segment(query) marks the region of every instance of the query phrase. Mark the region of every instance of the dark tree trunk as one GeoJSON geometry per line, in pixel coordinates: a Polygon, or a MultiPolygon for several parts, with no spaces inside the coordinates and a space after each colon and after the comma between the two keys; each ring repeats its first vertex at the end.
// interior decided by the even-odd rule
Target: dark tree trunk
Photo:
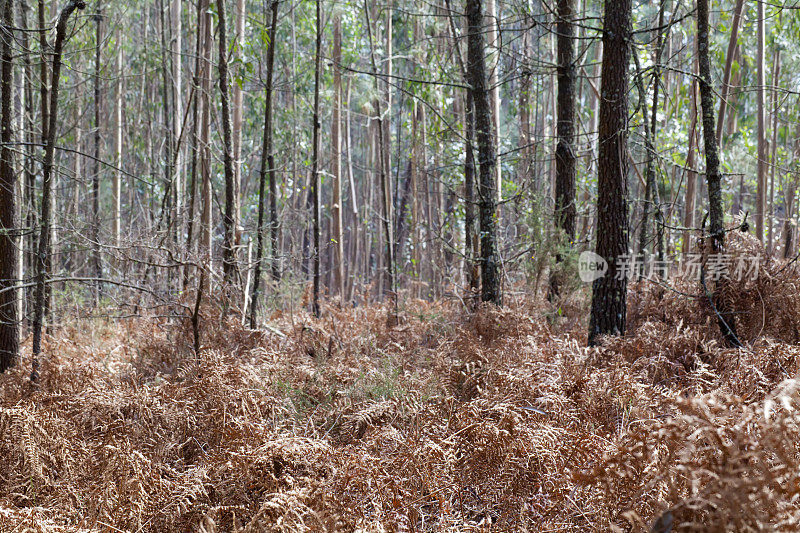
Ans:
{"type": "Polygon", "coordinates": [[[475,112],[475,124],[479,169],[478,198],[480,231],[481,299],[498,305],[502,304],[500,272],[496,238],[497,212],[497,186],[494,168],[496,162],[494,140],[492,132],[492,113],[489,101],[489,90],[487,86],[483,16],[481,0],[466,0],[466,15],[468,27],[467,78],[472,90],[475,112]]]}
{"type": "Polygon", "coordinates": [[[46,278],[49,265],[49,247],[51,218],[51,186],[57,122],[58,98],[63,46],[66,35],[68,19],[75,9],[84,9],[85,3],[81,0],[70,0],[61,12],[56,27],[56,36],[53,53],[52,83],[50,93],[48,134],[46,139],[43,166],[41,212],[41,226],[37,256],[36,271],[36,285],[32,342],[32,369],[31,380],[36,381],[39,376],[39,362],[38,358],[41,352],[41,338],[45,306],[46,278]]]}
{"type": "Polygon", "coordinates": [[[235,246],[235,237],[237,218],[235,211],[235,207],[237,203],[235,196],[233,158],[232,153],[232,142],[231,119],[229,99],[226,26],[225,5],[224,1],[217,2],[218,10],[219,54],[218,64],[223,134],[223,160],[225,183],[224,241],[223,246],[223,270],[226,283],[231,284],[234,280],[234,276],[236,269],[235,246]]]}
{"type": "Polygon", "coordinates": [[[273,279],[277,281],[279,277],[277,250],[278,239],[277,232],[276,191],[274,157],[272,150],[272,114],[273,80],[275,41],[279,0],[273,0],[271,7],[271,23],[269,35],[269,47],[267,53],[267,64],[265,96],[265,119],[260,171],[256,259],[250,311],[250,327],[255,329],[257,322],[257,309],[264,251],[264,232],[265,190],[267,186],[267,176],[269,176],[269,219],[272,251],[271,266],[273,279]]]}
{"type": "Polygon", "coordinates": [[[321,63],[321,40],[322,36],[321,7],[321,0],[316,0],[316,30],[314,92],[313,123],[312,154],[312,174],[313,220],[313,291],[312,310],[315,316],[320,317],[319,297],[320,291],[320,203],[319,148],[320,124],[319,110],[321,63]]]}
{"type": "Polygon", "coordinates": [[[13,165],[13,152],[11,147],[14,137],[12,129],[13,121],[12,96],[13,82],[11,43],[13,39],[11,31],[13,24],[13,0],[6,0],[3,4],[3,26],[0,36],[2,40],[0,53],[2,61],[0,91],[0,137],[2,144],[0,151],[0,225],[0,373],[11,367],[17,359],[19,350],[19,336],[17,314],[17,290],[12,289],[16,282],[16,257],[15,190],[15,175],[13,165]]]}
{"type": "Polygon", "coordinates": [[[102,267],[100,245],[100,219],[99,196],[101,145],[102,139],[100,129],[100,121],[102,102],[102,92],[100,76],[101,62],[101,49],[103,37],[103,24],[102,5],[99,1],[97,11],[95,16],[96,30],[94,77],[94,159],[92,178],[92,223],[91,228],[93,273],[97,280],[95,286],[95,304],[99,304],[102,293],[102,285],[100,280],[102,276],[102,267]]]}
{"type": "Polygon", "coordinates": [[[606,0],[603,37],[603,58],[601,72],[601,100],[599,122],[597,229],[596,253],[608,263],[608,271],[593,283],[592,300],[588,342],[593,346],[601,334],[623,335],[625,331],[626,313],[627,273],[620,270],[620,260],[628,251],[627,174],[628,170],[627,143],[629,42],[631,37],[631,0],[606,0]]]}
{"type": "MultiPolygon", "coordinates": [[[[709,11],[708,0],[697,0],[697,44],[699,71],[699,85],[701,101],[702,119],[706,164],[706,178],[708,191],[711,249],[714,254],[724,253],[725,233],[721,183],[722,179],[716,138],[709,55],[709,11]]],[[[741,345],[735,331],[735,318],[723,296],[725,286],[729,281],[726,272],[722,274],[709,298],[717,316],[719,326],[722,334],[729,343],[737,346],[741,345]]],[[[703,272],[702,281],[704,290],[708,293],[703,272]]]]}
{"type": "MultiPolygon", "coordinates": [[[[557,46],[557,131],[555,200],[555,224],[559,233],[559,243],[563,237],[569,244],[574,240],[576,215],[575,192],[576,158],[574,149],[575,99],[575,90],[576,70],[574,62],[574,26],[572,22],[574,15],[574,0],[558,0],[557,46]]],[[[560,274],[557,270],[550,277],[550,295],[555,296],[559,294],[560,274]]],[[[556,255],[556,261],[560,262],[564,259],[559,251],[556,255]]]]}
{"type": "Polygon", "coordinates": [[[556,184],[555,205],[556,225],[565,235],[570,242],[574,239],[576,211],[575,200],[575,184],[576,162],[574,147],[574,111],[576,70],[574,60],[574,27],[572,20],[574,15],[573,0],[558,0],[557,48],[558,63],[557,72],[557,131],[558,141],[556,149],[556,184]]]}

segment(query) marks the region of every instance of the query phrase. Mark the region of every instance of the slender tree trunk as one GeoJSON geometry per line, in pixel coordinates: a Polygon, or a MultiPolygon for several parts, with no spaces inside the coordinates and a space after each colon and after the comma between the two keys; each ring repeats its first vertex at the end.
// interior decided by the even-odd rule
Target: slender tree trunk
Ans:
{"type": "Polygon", "coordinates": [[[232,147],[232,139],[228,73],[226,21],[225,1],[217,1],[218,15],[219,49],[218,66],[221,103],[223,138],[223,161],[225,181],[225,200],[224,225],[223,260],[224,280],[229,284],[233,283],[237,268],[236,255],[236,234],[238,226],[237,205],[232,147]]]}
{"type": "Polygon", "coordinates": [[[488,84],[492,124],[492,133],[495,149],[495,157],[494,168],[496,183],[495,187],[498,206],[502,198],[502,169],[499,158],[500,109],[500,89],[498,79],[498,75],[500,55],[500,45],[498,33],[499,21],[499,0],[486,0],[485,14],[486,26],[487,52],[488,84]]]}
{"type": "Polygon", "coordinates": [[[737,46],[739,29],[744,6],[745,0],[736,0],[731,28],[731,33],[727,51],[722,86],[720,94],[720,99],[719,114],[716,126],[716,139],[718,146],[722,147],[722,137],[725,114],[728,104],[727,100],[729,92],[730,86],[732,66],[737,46]]]}
{"type": "Polygon", "coordinates": [[[766,134],[765,99],[765,23],[764,0],[757,0],[757,55],[756,59],[757,67],[757,86],[756,90],[757,106],[757,145],[758,149],[757,172],[757,193],[755,213],[756,236],[763,244],[764,240],[764,219],[766,208],[766,181],[768,152],[766,134]]]}
{"type": "MultiPolygon", "coordinates": [[[[702,114],[703,136],[705,146],[706,176],[708,191],[711,247],[713,253],[718,254],[723,253],[725,237],[724,224],[724,214],[722,206],[722,177],[719,166],[719,158],[715,135],[715,126],[709,55],[709,26],[708,19],[709,11],[708,0],[697,0],[697,45],[699,69],[699,82],[702,114]]],[[[710,302],[715,309],[722,334],[730,344],[741,345],[737,337],[735,329],[734,315],[729,309],[723,295],[728,273],[723,272],[721,278],[717,281],[714,294],[710,298],[710,302]]],[[[704,273],[702,281],[705,290],[704,273]]]]}
{"type": "MultiPolygon", "coordinates": [[[[574,62],[574,26],[572,22],[574,15],[574,0],[558,0],[557,42],[557,142],[556,151],[555,224],[564,240],[571,245],[575,235],[575,222],[576,216],[575,193],[576,161],[574,146],[575,102],[575,92],[576,70],[574,62]]],[[[557,296],[559,292],[559,284],[558,274],[554,272],[551,276],[550,285],[551,294],[557,296]]],[[[563,259],[560,252],[556,254],[556,261],[560,262],[563,259]]]]}
{"type": "Polygon", "coordinates": [[[341,184],[342,164],[341,119],[342,97],[341,77],[342,41],[341,15],[337,12],[334,16],[333,27],[334,38],[332,59],[333,63],[333,101],[331,135],[331,146],[333,162],[332,167],[332,203],[331,207],[332,225],[333,255],[333,268],[335,292],[343,302],[345,296],[344,285],[344,261],[341,184]]]}
{"type": "Polygon", "coordinates": [[[320,189],[319,162],[319,148],[320,126],[319,109],[321,65],[321,45],[322,37],[321,0],[316,0],[316,32],[313,119],[312,148],[312,182],[311,189],[313,200],[313,232],[312,247],[313,269],[313,289],[312,312],[316,317],[320,317],[320,283],[321,279],[320,272],[320,189]]]}
{"type": "Polygon", "coordinates": [[[592,300],[588,342],[593,346],[601,335],[621,335],[625,334],[627,284],[628,272],[623,271],[621,261],[628,250],[627,172],[628,168],[627,145],[628,111],[628,68],[630,53],[629,44],[631,36],[631,0],[605,0],[603,42],[603,58],[601,74],[601,98],[599,122],[599,135],[597,222],[597,234],[596,253],[608,263],[606,274],[593,282],[592,300]]]}
{"type": "Polygon", "coordinates": [[[114,173],[112,196],[112,222],[113,226],[112,231],[114,246],[120,246],[121,230],[121,180],[122,156],[123,150],[122,146],[123,138],[123,107],[124,93],[122,61],[123,56],[122,53],[123,48],[120,41],[122,34],[121,30],[117,32],[116,76],[115,123],[115,165],[117,168],[114,173]]]}
{"type": "Polygon", "coordinates": [[[0,373],[14,365],[19,353],[19,331],[17,301],[17,290],[11,290],[17,282],[16,255],[16,209],[14,159],[11,145],[14,140],[12,99],[13,81],[12,45],[13,39],[12,29],[14,25],[12,0],[4,0],[3,5],[3,26],[0,30],[0,62],[2,60],[0,85],[0,137],[2,144],[0,151],[0,189],[3,193],[0,197],[0,291],[0,330],[0,373]]]}
{"type": "Polygon", "coordinates": [[[53,53],[52,84],[49,94],[50,99],[48,133],[45,148],[43,167],[41,211],[41,227],[37,257],[36,274],[36,288],[32,342],[32,367],[31,380],[36,381],[39,376],[39,356],[41,352],[41,344],[42,328],[45,308],[46,280],[49,263],[49,242],[51,234],[51,181],[53,166],[57,120],[59,84],[60,80],[62,51],[67,29],[67,22],[74,9],[84,9],[85,3],[81,0],[70,0],[61,11],[56,27],[56,35],[53,53]]]}
{"type": "Polygon", "coordinates": [[[103,40],[103,16],[101,0],[98,0],[96,19],[94,83],[94,159],[92,177],[92,213],[91,236],[93,251],[92,255],[93,273],[97,279],[94,297],[96,306],[102,296],[102,283],[98,280],[102,279],[102,268],[100,242],[100,227],[101,223],[99,201],[100,167],[102,137],[100,127],[103,94],[100,77],[101,73],[101,55],[103,40]]]}
{"type": "Polygon", "coordinates": [[[695,169],[695,153],[698,146],[696,86],[692,81],[691,108],[690,112],[692,117],[689,133],[689,142],[685,170],[687,181],[685,196],[685,204],[683,222],[684,230],[682,236],[682,251],[685,257],[691,252],[691,234],[689,228],[693,227],[695,222],[697,173],[695,169]]]}
{"type": "Polygon", "coordinates": [[[256,260],[250,309],[250,327],[255,329],[257,325],[257,310],[263,258],[264,254],[264,230],[265,200],[267,184],[267,176],[269,176],[270,230],[272,241],[272,269],[274,280],[278,280],[277,249],[277,224],[275,208],[275,172],[272,141],[272,109],[274,64],[278,8],[279,0],[273,0],[271,6],[271,23],[269,33],[269,45],[267,53],[267,64],[265,96],[265,122],[264,126],[259,187],[259,193],[256,260]]]}
{"type": "Polygon", "coordinates": [[[467,74],[473,95],[475,111],[476,139],[478,148],[479,176],[478,192],[481,254],[480,260],[481,270],[481,300],[502,305],[500,269],[497,247],[497,182],[494,167],[496,163],[494,139],[492,133],[492,117],[489,90],[487,86],[485,47],[483,36],[484,29],[484,19],[481,0],[466,0],[466,15],[468,26],[467,74]]]}
{"type": "Polygon", "coordinates": [[[199,5],[203,21],[201,85],[200,96],[201,94],[200,158],[202,189],[201,234],[199,249],[201,253],[201,263],[208,272],[208,275],[201,276],[206,286],[201,289],[209,296],[213,267],[212,259],[213,255],[213,229],[212,225],[213,213],[213,206],[212,202],[213,192],[211,177],[210,126],[211,55],[212,37],[211,27],[212,19],[209,10],[209,0],[200,0],[199,5]]]}
{"type": "Polygon", "coordinates": [[[780,107],[778,89],[780,80],[781,64],[781,50],[777,49],[774,56],[772,84],[773,85],[772,96],[772,135],[770,161],[769,194],[767,244],[767,250],[771,253],[773,250],[773,232],[775,224],[774,215],[775,211],[774,207],[775,187],[775,171],[777,164],[776,158],[778,138],[778,114],[780,107]]]}
{"type": "MultiPolygon", "coordinates": [[[[242,179],[242,151],[243,119],[244,103],[242,85],[235,81],[232,85],[232,153],[234,176],[233,182],[234,188],[234,214],[237,225],[235,236],[235,244],[239,247],[241,230],[238,226],[241,225],[242,179]]],[[[243,58],[242,50],[245,43],[244,39],[246,14],[246,0],[235,0],[235,34],[233,39],[236,62],[241,62],[243,58]]]]}

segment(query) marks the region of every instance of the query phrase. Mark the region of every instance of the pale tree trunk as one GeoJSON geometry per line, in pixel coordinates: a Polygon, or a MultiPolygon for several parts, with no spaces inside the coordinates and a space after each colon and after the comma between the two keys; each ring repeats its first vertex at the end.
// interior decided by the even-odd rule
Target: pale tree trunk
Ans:
{"type": "MultiPolygon", "coordinates": [[[[232,85],[232,138],[233,180],[234,214],[236,225],[237,245],[241,244],[238,237],[241,231],[239,227],[241,223],[242,179],[242,136],[244,103],[242,86],[235,81],[232,85]]],[[[233,41],[236,61],[241,61],[244,42],[244,37],[246,13],[246,0],[236,0],[234,13],[235,21],[235,30],[233,41]]]]}
{"type": "Polygon", "coordinates": [[[498,80],[499,61],[500,57],[499,50],[500,45],[498,33],[499,23],[499,0],[486,0],[486,11],[485,15],[486,27],[488,83],[490,104],[492,116],[492,132],[495,148],[495,159],[494,168],[496,184],[495,186],[498,205],[502,198],[502,171],[499,154],[500,112],[500,90],[498,80]]]}
{"type": "Polygon", "coordinates": [[[93,275],[97,277],[95,292],[95,304],[98,304],[102,295],[102,285],[99,281],[102,277],[102,269],[100,243],[100,227],[101,223],[99,201],[100,169],[101,147],[102,139],[100,121],[103,93],[100,80],[101,60],[101,53],[104,36],[103,31],[104,17],[102,11],[102,5],[98,4],[96,18],[96,33],[94,75],[94,158],[92,176],[92,217],[91,230],[93,275]]]}
{"type": "Polygon", "coordinates": [[[757,105],[757,145],[758,149],[757,174],[757,189],[755,215],[756,236],[763,244],[764,240],[764,218],[766,207],[766,197],[767,151],[765,107],[765,23],[764,0],[757,0],[757,55],[756,59],[757,67],[757,87],[756,91],[757,105]]]}
{"type": "Polygon", "coordinates": [[[687,181],[685,196],[685,201],[683,221],[684,228],[682,235],[682,251],[685,257],[690,253],[692,244],[690,228],[694,227],[695,221],[697,173],[695,169],[695,154],[697,147],[697,141],[698,137],[697,128],[697,103],[695,82],[692,82],[691,97],[691,124],[689,132],[689,142],[686,163],[685,173],[687,181]]]}
{"type": "Polygon", "coordinates": [[[331,207],[332,225],[334,290],[343,302],[345,296],[344,285],[344,261],[341,184],[342,165],[341,118],[342,98],[341,75],[340,65],[342,58],[342,39],[341,16],[338,11],[334,16],[333,27],[333,52],[332,56],[333,66],[333,100],[331,134],[332,168],[332,202],[331,207]]]}
{"type": "Polygon", "coordinates": [[[727,99],[729,94],[732,66],[737,46],[739,29],[745,0],[736,0],[731,28],[731,34],[727,50],[722,86],[720,94],[720,99],[719,114],[716,127],[716,139],[718,146],[722,147],[722,136],[726,110],[728,105],[727,99]]]}
{"type": "Polygon", "coordinates": [[[121,230],[121,181],[123,130],[123,101],[124,97],[123,70],[122,66],[123,56],[120,39],[122,35],[122,31],[117,31],[116,77],[115,122],[115,164],[116,168],[113,179],[112,196],[112,234],[114,246],[120,246],[121,230]]]}
{"type": "Polygon", "coordinates": [[[212,225],[213,213],[211,173],[210,132],[210,123],[211,57],[211,48],[212,40],[211,25],[212,21],[209,9],[209,0],[202,0],[198,4],[203,22],[202,27],[203,37],[200,100],[201,104],[200,145],[200,159],[202,190],[201,230],[199,248],[201,256],[201,263],[209,275],[202,276],[205,286],[199,290],[208,294],[210,288],[211,272],[213,268],[212,258],[213,254],[212,242],[213,230],[212,225]]]}
{"type": "MultiPolygon", "coordinates": [[[[182,136],[183,120],[182,55],[182,0],[172,0],[170,15],[171,30],[170,49],[172,68],[172,90],[173,96],[172,139],[175,144],[173,157],[174,163],[173,172],[174,176],[173,201],[175,217],[173,221],[175,228],[176,244],[182,234],[184,215],[184,196],[185,184],[183,151],[178,144],[178,139],[182,136]]],[[[121,46],[119,46],[118,59],[121,58],[121,46]]]]}
{"type": "Polygon", "coordinates": [[[481,253],[480,261],[481,269],[481,299],[501,306],[502,302],[499,256],[497,249],[497,175],[494,170],[496,163],[495,145],[492,133],[492,116],[486,72],[486,49],[483,36],[485,29],[481,0],[466,0],[466,16],[468,24],[468,35],[467,72],[469,83],[472,89],[475,109],[476,137],[478,149],[479,175],[478,194],[481,253]]]}
{"type": "Polygon", "coordinates": [[[771,253],[773,249],[774,209],[775,185],[775,171],[777,164],[776,160],[778,136],[778,113],[780,107],[778,89],[780,80],[781,62],[781,50],[777,49],[774,56],[772,84],[773,88],[771,93],[772,99],[772,136],[770,160],[770,169],[769,188],[768,229],[767,250],[771,253]]]}
{"type": "Polygon", "coordinates": [[[363,232],[361,226],[361,222],[358,195],[353,169],[353,162],[351,128],[352,121],[351,114],[352,77],[348,78],[346,106],[346,132],[345,137],[347,156],[347,170],[351,196],[351,208],[353,221],[350,240],[351,246],[349,279],[346,296],[347,300],[352,301],[354,297],[354,291],[357,279],[360,277],[361,244],[363,232]]]}
{"type": "Polygon", "coordinates": [[[591,310],[588,343],[593,346],[601,335],[624,335],[626,324],[627,273],[621,271],[619,262],[622,256],[628,252],[627,172],[628,168],[627,145],[628,115],[628,67],[630,54],[631,24],[631,0],[605,0],[603,43],[603,58],[601,76],[601,96],[598,139],[599,145],[596,253],[608,263],[608,269],[605,275],[593,281],[591,310]]]}

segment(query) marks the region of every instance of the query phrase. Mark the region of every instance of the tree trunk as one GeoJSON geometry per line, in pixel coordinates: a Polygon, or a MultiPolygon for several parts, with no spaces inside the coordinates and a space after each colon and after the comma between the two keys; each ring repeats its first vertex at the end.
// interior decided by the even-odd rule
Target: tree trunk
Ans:
{"type": "Polygon", "coordinates": [[[334,17],[333,26],[334,37],[332,58],[333,64],[333,100],[331,134],[332,168],[332,202],[331,206],[333,253],[333,268],[335,292],[343,302],[345,297],[344,282],[344,261],[341,183],[342,165],[341,118],[342,98],[341,75],[340,65],[342,58],[342,42],[341,15],[337,12],[334,17]]]}
{"type": "MultiPolygon", "coordinates": [[[[574,62],[574,26],[572,22],[574,15],[574,0],[558,0],[557,44],[557,144],[555,153],[556,165],[555,208],[554,212],[556,229],[559,233],[559,243],[572,245],[575,235],[575,221],[576,217],[575,194],[576,159],[574,147],[575,103],[575,92],[576,70],[574,62]]],[[[550,282],[550,291],[553,296],[559,295],[559,273],[552,272],[550,282]]],[[[559,251],[556,255],[556,261],[560,262],[563,258],[559,251]]]]}
{"type": "Polygon", "coordinates": [[[100,217],[99,198],[100,166],[102,137],[100,129],[100,120],[103,94],[100,77],[101,63],[101,48],[103,41],[103,22],[102,4],[98,3],[96,19],[94,82],[94,157],[92,177],[92,217],[91,230],[93,275],[97,278],[94,296],[96,305],[99,304],[102,293],[102,284],[100,280],[102,276],[102,268],[100,244],[100,229],[101,221],[100,217]]]}
{"type": "Polygon", "coordinates": [[[626,315],[627,278],[630,273],[623,270],[621,260],[628,251],[627,170],[628,84],[629,44],[631,36],[631,0],[606,0],[603,37],[603,58],[601,72],[601,98],[599,122],[599,134],[597,224],[596,253],[609,264],[606,274],[593,282],[592,300],[588,342],[593,346],[601,334],[621,335],[625,333],[626,315]]]}
{"type": "Polygon", "coordinates": [[[57,122],[59,84],[60,80],[62,51],[67,29],[67,22],[74,9],[84,9],[85,3],[81,0],[70,0],[62,10],[56,26],[56,36],[53,52],[52,84],[50,92],[48,135],[46,140],[42,174],[41,227],[37,257],[35,302],[32,341],[32,367],[31,380],[36,381],[39,376],[39,356],[41,352],[41,338],[45,307],[46,278],[50,262],[49,257],[49,244],[51,229],[51,183],[57,122]]]}
{"type": "Polygon", "coordinates": [[[466,0],[466,15],[468,26],[467,76],[472,90],[475,110],[476,139],[478,148],[479,176],[478,193],[481,255],[480,259],[481,271],[481,299],[498,305],[502,305],[500,269],[496,238],[497,208],[497,182],[494,167],[496,162],[494,138],[492,132],[492,116],[489,91],[487,85],[485,47],[483,33],[485,31],[481,0],[466,0]]]}
{"type": "Polygon", "coordinates": [[[316,318],[320,316],[320,245],[320,200],[319,149],[320,126],[319,109],[321,65],[321,43],[322,39],[321,0],[316,0],[316,32],[313,117],[312,150],[312,180],[311,189],[313,200],[313,235],[312,244],[313,272],[313,288],[312,311],[316,318]]]}
{"type": "Polygon", "coordinates": [[[716,140],[719,147],[722,147],[722,137],[725,114],[728,104],[727,99],[730,86],[732,66],[737,46],[739,29],[744,6],[744,0],[737,0],[735,5],[730,38],[727,50],[723,79],[720,97],[719,115],[716,126],[716,140]]]}
{"type": "Polygon", "coordinates": [[[2,62],[0,84],[0,137],[2,144],[0,151],[0,189],[3,193],[0,197],[0,292],[0,349],[0,373],[14,365],[19,353],[19,329],[17,311],[17,290],[12,289],[16,283],[16,219],[14,158],[11,145],[14,140],[12,98],[13,75],[12,50],[13,4],[12,0],[4,0],[3,5],[3,26],[0,35],[2,39],[0,51],[0,58],[2,62]]]}
{"type": "Polygon", "coordinates": [[[114,172],[112,192],[112,233],[114,246],[120,246],[121,228],[121,182],[123,127],[123,101],[124,97],[123,88],[122,52],[123,48],[120,41],[122,34],[121,30],[117,32],[116,76],[115,123],[115,163],[116,169],[114,172]]]}
{"type": "Polygon", "coordinates": [[[219,54],[218,61],[219,83],[220,88],[223,137],[223,161],[225,181],[225,204],[224,221],[223,264],[224,279],[228,285],[232,284],[237,270],[236,251],[236,234],[238,226],[237,202],[234,181],[234,166],[232,148],[232,139],[228,73],[226,21],[225,2],[220,0],[217,4],[218,10],[219,54]]]}
{"type": "Polygon", "coordinates": [[[757,55],[756,59],[757,67],[757,86],[756,90],[757,108],[757,191],[755,214],[756,235],[760,242],[764,243],[764,219],[766,207],[766,186],[767,160],[768,156],[766,134],[765,99],[765,23],[764,0],[757,0],[757,55]]]}
{"type": "Polygon", "coordinates": [[[257,325],[257,310],[263,258],[264,254],[264,228],[265,198],[267,183],[267,176],[269,176],[270,230],[272,238],[272,269],[274,280],[278,279],[278,270],[276,249],[277,245],[277,235],[275,205],[275,172],[272,142],[272,111],[274,63],[278,8],[279,0],[273,0],[271,6],[271,23],[269,33],[269,47],[267,53],[265,100],[265,118],[260,172],[256,259],[251,302],[250,307],[250,327],[255,329],[257,325]]]}
{"type": "MultiPolygon", "coordinates": [[[[708,0],[697,0],[697,45],[699,69],[699,82],[702,114],[703,136],[705,146],[706,178],[708,192],[711,248],[713,253],[720,254],[724,252],[725,233],[724,228],[724,215],[722,205],[722,178],[719,166],[718,148],[716,144],[711,73],[709,57],[709,28],[708,17],[709,13],[708,0]]],[[[723,296],[728,274],[724,271],[709,299],[716,312],[720,329],[726,340],[731,344],[741,346],[735,331],[734,314],[729,310],[723,296]]],[[[701,280],[706,291],[704,272],[701,280]]]]}

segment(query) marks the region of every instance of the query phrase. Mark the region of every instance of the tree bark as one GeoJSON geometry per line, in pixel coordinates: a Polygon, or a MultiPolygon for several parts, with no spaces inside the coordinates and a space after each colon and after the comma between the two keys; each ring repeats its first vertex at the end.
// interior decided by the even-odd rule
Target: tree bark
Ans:
{"type": "MultiPolygon", "coordinates": [[[[699,82],[702,114],[703,136],[705,147],[706,171],[706,179],[708,191],[711,249],[714,254],[723,253],[725,240],[724,215],[722,204],[722,178],[715,135],[715,126],[709,55],[709,11],[708,0],[697,0],[697,44],[699,71],[699,82]]],[[[740,346],[735,329],[734,315],[729,309],[723,296],[728,274],[724,271],[709,300],[717,315],[719,327],[724,337],[730,344],[740,346]]],[[[706,291],[705,281],[703,274],[703,287],[706,291]]]]}
{"type": "Polygon", "coordinates": [[[39,356],[41,352],[41,340],[45,306],[46,278],[50,262],[49,253],[49,245],[51,229],[51,183],[57,122],[58,98],[63,46],[66,35],[68,19],[75,9],[84,9],[85,3],[81,0],[70,0],[61,11],[56,27],[56,37],[54,45],[52,64],[52,83],[49,93],[50,100],[48,132],[45,148],[43,167],[41,211],[41,226],[36,268],[36,281],[35,302],[32,341],[32,367],[31,380],[36,381],[39,376],[39,356]]]}
{"type": "Polygon", "coordinates": [[[333,64],[333,100],[331,134],[332,168],[332,203],[331,208],[333,251],[333,266],[335,293],[343,300],[345,296],[344,285],[344,260],[342,210],[342,188],[341,184],[342,164],[341,114],[342,102],[341,70],[340,65],[342,58],[342,39],[341,16],[338,12],[334,15],[333,28],[334,37],[332,58],[333,64]]]}
{"type": "Polygon", "coordinates": [[[320,316],[320,238],[320,200],[319,149],[320,126],[319,109],[321,65],[321,43],[322,39],[321,0],[316,0],[316,31],[315,60],[312,144],[312,180],[311,189],[313,200],[313,235],[312,244],[313,272],[313,288],[312,311],[316,318],[320,316]]]}
{"type": "Polygon", "coordinates": [[[722,147],[722,137],[725,114],[728,104],[727,99],[729,92],[731,77],[732,66],[737,46],[739,29],[744,6],[744,0],[736,0],[731,29],[731,34],[727,50],[722,86],[720,94],[720,99],[719,114],[716,126],[716,140],[719,147],[722,147]]]}
{"type": "Polygon", "coordinates": [[[237,268],[236,253],[236,234],[238,226],[237,202],[234,181],[234,165],[232,149],[232,136],[229,91],[225,0],[217,2],[218,12],[219,51],[218,64],[223,136],[223,161],[225,181],[225,208],[224,217],[223,270],[225,282],[229,285],[233,283],[237,268]]]}
{"type": "Polygon", "coordinates": [[[19,328],[17,312],[17,290],[11,290],[17,282],[16,209],[14,159],[11,145],[14,140],[12,99],[13,83],[13,68],[11,44],[13,40],[13,0],[4,0],[3,5],[3,26],[0,35],[1,42],[0,55],[1,66],[0,91],[0,137],[2,143],[0,150],[0,189],[3,193],[0,197],[0,292],[0,350],[0,373],[14,365],[19,354],[19,328]]]}
{"type": "Polygon", "coordinates": [[[260,171],[256,260],[250,308],[250,327],[255,329],[257,324],[257,310],[263,258],[264,254],[264,229],[265,199],[267,184],[267,176],[269,176],[269,220],[272,248],[272,266],[273,278],[278,281],[277,234],[276,206],[275,172],[272,139],[272,111],[274,64],[278,8],[279,0],[273,0],[271,6],[271,23],[269,33],[269,46],[267,52],[265,99],[265,119],[260,171]]]}
{"type": "Polygon", "coordinates": [[[478,148],[479,178],[478,193],[481,255],[480,259],[481,273],[481,299],[502,306],[500,270],[496,231],[497,219],[497,182],[494,168],[496,161],[494,138],[492,132],[492,116],[486,72],[486,51],[483,35],[485,30],[483,11],[481,0],[466,0],[466,14],[468,29],[467,75],[474,99],[476,140],[478,148]]]}
{"type": "Polygon", "coordinates": [[[603,58],[601,70],[601,98],[599,122],[599,134],[597,224],[596,253],[609,264],[606,274],[593,282],[592,299],[588,342],[593,346],[601,335],[621,335],[625,334],[626,316],[627,278],[629,273],[622,270],[620,261],[628,251],[628,240],[627,174],[628,168],[627,145],[628,113],[628,68],[630,53],[629,44],[631,37],[631,0],[605,0],[603,40],[603,58]]]}
{"type": "Polygon", "coordinates": [[[764,243],[764,220],[766,208],[766,196],[767,152],[765,102],[765,23],[764,0],[757,0],[757,55],[756,59],[757,67],[757,86],[756,90],[757,106],[757,187],[755,217],[756,235],[760,242],[764,243]]]}

